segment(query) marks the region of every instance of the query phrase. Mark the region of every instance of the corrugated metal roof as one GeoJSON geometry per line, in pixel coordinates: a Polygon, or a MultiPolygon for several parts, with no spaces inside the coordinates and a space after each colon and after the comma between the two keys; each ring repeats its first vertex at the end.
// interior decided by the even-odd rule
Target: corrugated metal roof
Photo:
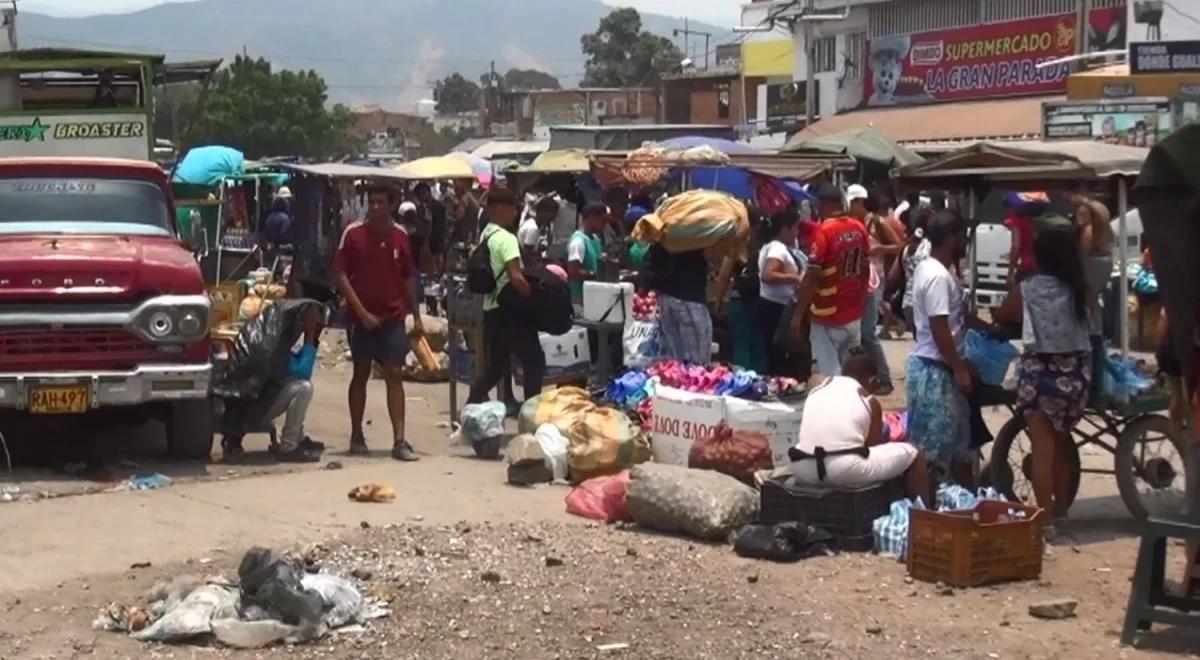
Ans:
{"type": "Polygon", "coordinates": [[[1005,99],[958,102],[859,110],[823,119],[797,134],[792,140],[811,139],[856,128],[873,127],[898,143],[1004,139],[1040,137],[1042,132],[1042,102],[1050,100],[1064,100],[1064,96],[1040,96],[1005,99]]]}

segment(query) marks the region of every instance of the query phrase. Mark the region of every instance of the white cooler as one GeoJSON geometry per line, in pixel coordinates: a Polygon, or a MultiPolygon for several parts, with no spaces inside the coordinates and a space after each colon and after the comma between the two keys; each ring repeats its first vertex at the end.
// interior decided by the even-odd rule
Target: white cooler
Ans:
{"type": "Polygon", "coordinates": [[[635,289],[634,285],[630,283],[611,283],[586,281],[583,286],[583,319],[590,322],[599,322],[623,324],[625,320],[633,318],[633,300],[635,289]]]}
{"type": "MultiPolygon", "coordinates": [[[[576,326],[565,334],[557,336],[539,332],[539,340],[546,359],[546,367],[545,382],[550,383],[556,381],[587,380],[591,370],[591,357],[587,329],[576,326]]],[[[513,359],[513,374],[518,383],[522,383],[523,370],[519,362],[513,359]]]]}

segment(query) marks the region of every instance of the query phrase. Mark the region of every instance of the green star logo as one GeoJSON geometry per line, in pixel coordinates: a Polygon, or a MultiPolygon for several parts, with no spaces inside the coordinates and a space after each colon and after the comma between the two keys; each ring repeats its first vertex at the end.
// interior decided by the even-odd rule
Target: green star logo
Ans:
{"type": "Polygon", "coordinates": [[[27,129],[26,141],[32,141],[34,140],[45,141],[45,134],[49,127],[41,123],[40,118],[35,118],[32,124],[27,129]]]}
{"type": "Polygon", "coordinates": [[[44,142],[46,138],[46,133],[52,126],[43,124],[39,118],[35,118],[30,125],[8,125],[0,126],[0,141],[17,141],[30,142],[36,140],[44,142]]]}

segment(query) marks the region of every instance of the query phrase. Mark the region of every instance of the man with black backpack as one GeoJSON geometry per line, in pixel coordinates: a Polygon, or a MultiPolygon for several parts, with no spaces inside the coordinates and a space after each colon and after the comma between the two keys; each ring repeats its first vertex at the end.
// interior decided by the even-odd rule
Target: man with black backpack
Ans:
{"type": "Polygon", "coordinates": [[[510,375],[512,356],[516,356],[523,368],[526,400],[540,394],[545,371],[545,360],[534,319],[527,311],[527,306],[516,301],[530,301],[532,286],[524,275],[519,244],[514,232],[520,208],[517,196],[510,189],[494,188],[487,195],[487,213],[490,221],[481,234],[480,242],[468,259],[468,286],[472,292],[484,295],[484,335],[486,366],[480,378],[471,386],[468,403],[481,403],[487,401],[489,392],[510,375]]]}

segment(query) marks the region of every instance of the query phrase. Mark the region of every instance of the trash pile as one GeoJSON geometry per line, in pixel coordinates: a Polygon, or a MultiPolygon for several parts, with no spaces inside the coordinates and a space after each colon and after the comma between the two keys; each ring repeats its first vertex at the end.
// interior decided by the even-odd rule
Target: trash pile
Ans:
{"type": "Polygon", "coordinates": [[[229,647],[245,649],[261,648],[280,643],[294,644],[311,642],[339,629],[363,624],[391,613],[379,603],[366,600],[350,580],[328,573],[307,573],[303,564],[276,556],[271,550],[255,546],[245,554],[238,569],[237,580],[183,576],[156,585],[147,595],[145,606],[129,606],[113,603],[103,609],[93,623],[93,629],[127,634],[139,641],[169,643],[204,643],[214,640],[229,647]]]}

